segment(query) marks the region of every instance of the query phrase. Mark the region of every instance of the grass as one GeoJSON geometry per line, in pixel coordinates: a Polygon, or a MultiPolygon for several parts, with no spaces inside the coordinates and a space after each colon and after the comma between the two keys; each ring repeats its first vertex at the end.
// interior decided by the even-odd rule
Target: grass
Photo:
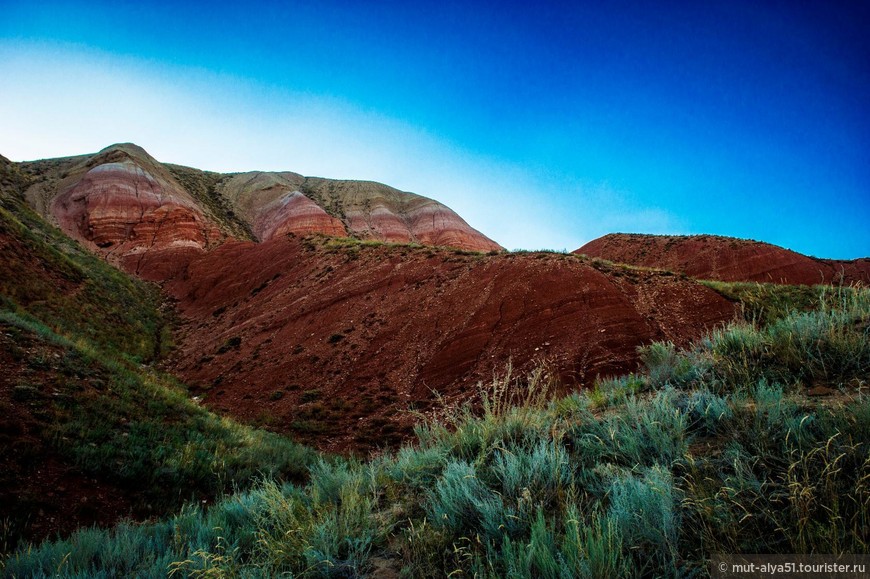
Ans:
{"type": "Polygon", "coordinates": [[[206,510],[194,505],[163,521],[80,531],[67,539],[19,550],[4,562],[8,576],[249,576],[353,577],[365,575],[384,565],[405,577],[538,577],[705,576],[713,553],[868,553],[870,543],[870,399],[865,392],[870,370],[865,352],[870,324],[870,291],[856,289],[813,312],[794,312],[767,326],[736,325],[715,333],[691,350],[678,350],[669,344],[656,344],[644,350],[645,372],[600,382],[596,390],[550,400],[546,394],[553,384],[545,370],[520,378],[507,375],[481,390],[477,401],[417,427],[417,444],[365,460],[347,459],[316,463],[306,484],[279,483],[264,479],[256,488],[231,496],[206,510]],[[819,404],[804,395],[807,375],[818,375],[845,390],[836,403],[819,404]]]}
{"type": "Polygon", "coordinates": [[[870,302],[867,289],[840,288],[821,290],[817,310],[799,311],[775,318],[766,325],[736,323],[716,331],[689,351],[677,352],[672,344],[652,344],[641,351],[641,357],[647,366],[651,382],[655,385],[670,384],[680,387],[705,384],[717,392],[750,387],[761,379],[780,384],[839,388],[849,385],[865,386],[870,368],[870,302]]]}
{"type": "Polygon", "coordinates": [[[413,252],[421,253],[429,257],[440,256],[446,258],[451,255],[455,258],[468,257],[481,258],[488,255],[490,256],[502,253],[497,251],[485,252],[470,250],[466,250],[448,246],[435,246],[425,245],[415,242],[392,242],[375,239],[363,239],[355,237],[334,237],[317,234],[303,236],[303,242],[308,250],[322,249],[328,254],[341,254],[352,260],[358,259],[362,254],[361,252],[375,248],[380,248],[403,255],[407,255],[413,252]]]}
{"type": "Polygon", "coordinates": [[[61,333],[79,336],[104,349],[114,351],[139,361],[150,361],[164,354],[171,346],[171,334],[167,318],[160,310],[161,299],[156,288],[133,278],[109,266],[44,221],[18,201],[7,199],[0,201],[0,235],[12,241],[0,259],[0,309],[33,315],[61,333]]]}
{"type": "Polygon", "coordinates": [[[831,307],[846,294],[855,290],[848,287],[840,287],[833,289],[829,286],[786,285],[782,284],[743,282],[727,282],[704,280],[699,282],[719,293],[728,299],[739,303],[743,319],[748,322],[764,326],[778,320],[796,311],[808,312],[823,307],[831,307]]]}
{"type": "Polygon", "coordinates": [[[248,223],[234,212],[229,201],[219,193],[219,188],[226,175],[200,170],[178,165],[164,163],[163,165],[182,186],[188,192],[199,202],[200,206],[206,208],[212,218],[224,227],[230,234],[239,239],[248,240],[256,239],[248,223]]]}
{"type": "MultiPolygon", "coordinates": [[[[0,326],[12,365],[2,369],[10,383],[11,406],[2,410],[28,416],[35,429],[32,433],[82,473],[124,490],[138,513],[166,515],[190,500],[214,499],[228,492],[249,487],[257,477],[302,481],[315,453],[283,437],[244,426],[211,413],[191,400],[185,387],[152,367],[171,347],[171,316],[164,313],[157,288],[129,277],[91,255],[12,198],[0,201],[0,238],[6,243],[0,259],[0,326]]],[[[20,530],[27,521],[5,521],[5,527],[20,530]]],[[[19,537],[3,535],[1,543],[14,544],[19,537]]],[[[3,514],[16,512],[15,505],[4,505],[3,514]]]]}
{"type": "MultiPolygon", "coordinates": [[[[441,420],[417,426],[417,444],[361,462],[353,459],[317,460],[312,452],[283,438],[218,418],[190,400],[183,386],[141,363],[157,360],[168,348],[169,323],[154,288],[130,279],[88,254],[10,197],[0,206],[0,234],[12,242],[0,260],[0,326],[16,343],[10,355],[21,363],[21,377],[11,391],[12,402],[42,420],[42,434],[65,458],[89,474],[113,482],[162,513],[197,498],[172,516],[142,524],[125,523],[110,529],[82,529],[67,538],[19,548],[2,563],[5,576],[202,576],[241,575],[360,576],[384,563],[407,576],[477,575],[482,577],[647,576],[704,574],[711,553],[867,553],[870,533],[870,402],[864,392],[870,375],[870,297],[865,289],[826,289],[812,302],[807,289],[719,283],[716,289],[743,303],[746,320],[718,331],[686,351],[662,342],[642,349],[643,373],[598,381],[593,390],[550,400],[555,384],[545,368],[518,379],[510,373],[480,390],[477,403],[442,413],[441,420]],[[802,393],[817,384],[854,393],[840,405],[812,404],[802,393]],[[223,497],[212,508],[201,507],[200,496],[223,497]]],[[[298,430],[324,431],[319,390],[303,393],[312,415],[298,430]]]]}
{"type": "Polygon", "coordinates": [[[188,501],[215,498],[235,489],[248,487],[256,478],[266,475],[280,479],[302,481],[307,475],[307,467],[315,458],[314,452],[281,436],[244,426],[211,413],[193,402],[184,388],[169,377],[96,350],[83,341],[73,342],[35,321],[4,312],[0,316],[0,330],[15,336],[17,342],[32,352],[61,353],[31,358],[27,369],[35,379],[33,384],[19,384],[13,393],[16,404],[30,408],[42,424],[40,435],[71,463],[84,472],[123,489],[138,512],[156,514],[173,511],[188,501]],[[39,367],[49,359],[59,379],[41,380],[47,373],[39,367]]]}

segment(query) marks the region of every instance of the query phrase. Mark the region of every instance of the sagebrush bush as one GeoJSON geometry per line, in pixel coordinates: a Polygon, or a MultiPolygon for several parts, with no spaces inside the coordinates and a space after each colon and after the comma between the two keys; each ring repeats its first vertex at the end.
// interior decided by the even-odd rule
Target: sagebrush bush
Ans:
{"type": "Polygon", "coordinates": [[[692,356],[690,352],[679,351],[672,342],[655,342],[638,350],[641,361],[646,369],[649,384],[654,387],[662,387],[666,385],[683,386],[690,384],[701,376],[706,370],[705,360],[692,356]]]}
{"type": "Polygon", "coordinates": [[[694,390],[678,401],[679,406],[687,416],[688,430],[699,432],[705,435],[713,435],[734,415],[727,399],[713,393],[703,385],[699,390],[694,390]]]}
{"type": "Polygon", "coordinates": [[[790,385],[842,387],[855,380],[866,382],[870,369],[870,290],[863,288],[844,288],[833,299],[826,289],[817,302],[817,309],[807,312],[796,312],[776,319],[768,325],[760,326],[744,322],[736,322],[714,332],[691,349],[679,351],[670,343],[655,343],[640,349],[639,353],[647,371],[651,385],[660,388],[668,384],[678,388],[696,388],[704,385],[718,393],[752,388],[761,377],[771,382],[790,385]]]}
{"type": "Polygon", "coordinates": [[[490,540],[500,540],[503,536],[518,535],[523,527],[513,506],[507,505],[496,492],[481,481],[475,467],[462,461],[448,463],[442,476],[433,489],[427,507],[427,515],[432,524],[447,529],[456,536],[472,536],[479,534],[490,540]]]}
{"type": "Polygon", "coordinates": [[[680,529],[680,518],[679,503],[682,497],[675,487],[670,469],[655,465],[641,471],[639,475],[629,472],[618,474],[612,479],[608,492],[609,497],[608,518],[613,520],[623,539],[632,546],[636,563],[654,568],[666,568],[674,564],[678,555],[678,544],[680,529]]]}

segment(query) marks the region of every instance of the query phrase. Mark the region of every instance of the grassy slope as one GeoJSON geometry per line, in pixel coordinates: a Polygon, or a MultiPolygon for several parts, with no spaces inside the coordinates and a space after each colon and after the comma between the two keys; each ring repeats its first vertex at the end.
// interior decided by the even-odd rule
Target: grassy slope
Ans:
{"type": "Polygon", "coordinates": [[[748,322],[766,325],[784,317],[794,311],[812,311],[823,306],[830,307],[846,293],[853,291],[848,287],[833,289],[829,286],[811,286],[748,282],[726,282],[707,280],[699,281],[727,298],[740,304],[744,319],[748,322]]]}
{"type": "MultiPolygon", "coordinates": [[[[246,486],[262,472],[300,481],[314,453],[276,435],[244,427],[210,413],[189,399],[184,387],[142,363],[156,361],[169,345],[169,331],[156,289],[123,274],[88,253],[36,216],[8,188],[0,200],[0,326],[9,363],[0,382],[9,390],[4,414],[24,416],[39,439],[79,470],[113,484],[131,496],[138,511],[164,513],[195,497],[213,497],[236,486],[246,486]]],[[[21,521],[11,521],[19,511],[14,504],[4,504],[0,519],[10,535],[21,530],[21,521]]],[[[12,439],[22,433],[0,433],[12,439]]],[[[16,537],[5,536],[3,542],[12,543],[16,537]]]]}
{"type": "Polygon", "coordinates": [[[85,339],[102,349],[119,353],[140,361],[148,361],[160,356],[162,349],[169,346],[170,334],[166,321],[159,311],[160,297],[157,289],[132,278],[100,261],[58,230],[45,224],[43,220],[20,203],[7,199],[0,207],[0,233],[7,242],[0,257],[0,306],[7,310],[31,315],[49,325],[57,332],[85,339]]]}
{"type": "Polygon", "coordinates": [[[168,570],[196,576],[273,576],[285,572],[300,576],[345,577],[392,569],[414,577],[440,577],[455,571],[483,577],[665,576],[707,574],[705,562],[712,553],[868,553],[870,528],[870,399],[864,394],[870,375],[870,291],[855,290],[828,301],[818,311],[792,313],[765,327],[736,323],[683,352],[665,343],[644,349],[645,373],[601,382],[595,390],[547,401],[545,372],[516,383],[497,382],[482,393],[479,411],[464,408],[446,414],[441,422],[418,427],[419,444],[364,462],[319,463],[305,487],[267,482],[205,510],[195,506],[158,523],[79,532],[66,541],[47,543],[7,559],[5,571],[10,576],[164,575],[168,570]],[[823,403],[806,397],[804,385],[811,379],[844,389],[838,396],[823,403]]]}
{"type": "Polygon", "coordinates": [[[220,224],[233,236],[242,240],[251,240],[256,239],[250,227],[243,219],[236,215],[230,204],[218,191],[220,183],[229,176],[222,174],[167,163],[162,164],[200,204],[204,208],[208,211],[213,219],[220,224]]]}

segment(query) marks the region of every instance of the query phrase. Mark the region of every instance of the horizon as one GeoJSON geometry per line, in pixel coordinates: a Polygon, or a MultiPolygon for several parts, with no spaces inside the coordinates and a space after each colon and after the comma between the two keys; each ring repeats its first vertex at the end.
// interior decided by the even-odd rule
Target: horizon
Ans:
{"type": "MultiPolygon", "coordinates": [[[[737,238],[715,234],[700,233],[682,234],[659,234],[637,233],[622,231],[613,231],[605,235],[639,235],[673,237],[720,237],[732,239],[741,239],[758,243],[769,243],[761,239],[737,238]]],[[[97,151],[81,154],[59,157],[37,158],[18,161],[23,163],[75,157],[90,157],[117,146],[132,145],[141,148],[150,155],[148,151],[136,143],[128,142],[120,142],[111,144],[97,151]]],[[[581,248],[579,247],[573,250],[569,249],[554,250],[545,248],[538,249],[516,248],[506,250],[510,252],[526,252],[530,251],[551,252],[572,252],[581,248]]],[[[222,174],[237,174],[267,172],[288,172],[280,170],[263,171],[255,169],[251,170],[230,171],[222,174]]],[[[332,178],[319,175],[301,175],[306,178],[317,178],[330,179],[332,178]]],[[[843,260],[847,261],[854,261],[862,259],[870,259],[870,255],[843,260]]],[[[166,163],[174,165],[179,165],[169,160],[155,159],[160,163],[166,163]]],[[[204,170],[197,167],[186,167],[197,170],[204,170]]],[[[367,181],[356,179],[349,179],[353,181],[367,181]]],[[[368,181],[385,185],[390,185],[373,181],[368,181]]],[[[833,259],[822,257],[820,259],[833,259]]],[[[809,256],[819,258],[821,256],[809,256]]]]}
{"type": "Polygon", "coordinates": [[[0,154],[17,161],[89,154],[119,142],[134,142],[160,161],[214,171],[288,171],[331,178],[376,181],[443,202],[475,228],[507,248],[573,250],[606,233],[707,234],[759,240],[819,258],[852,259],[870,256],[870,117],[870,42],[861,31],[870,9],[855,3],[819,6],[718,2],[701,8],[687,2],[640,8],[619,3],[603,8],[551,5],[533,10],[522,5],[450,7],[384,3],[363,9],[338,2],[286,7],[262,2],[247,10],[227,3],[122,7],[106,3],[12,1],[0,25],[0,114],[6,128],[0,135],[0,154]]]}

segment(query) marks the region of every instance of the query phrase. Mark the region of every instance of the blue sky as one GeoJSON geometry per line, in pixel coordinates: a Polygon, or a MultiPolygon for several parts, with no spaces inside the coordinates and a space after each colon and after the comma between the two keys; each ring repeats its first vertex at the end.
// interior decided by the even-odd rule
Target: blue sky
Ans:
{"type": "Polygon", "coordinates": [[[0,154],[16,160],[91,152],[117,141],[135,141],[161,160],[215,170],[287,169],[310,175],[377,180],[444,201],[476,227],[508,248],[573,249],[607,232],[710,233],[759,239],[822,257],[851,258],[870,255],[870,3],[856,1],[582,2],[536,6],[532,3],[314,2],[267,3],[69,2],[0,0],[0,154]]]}

